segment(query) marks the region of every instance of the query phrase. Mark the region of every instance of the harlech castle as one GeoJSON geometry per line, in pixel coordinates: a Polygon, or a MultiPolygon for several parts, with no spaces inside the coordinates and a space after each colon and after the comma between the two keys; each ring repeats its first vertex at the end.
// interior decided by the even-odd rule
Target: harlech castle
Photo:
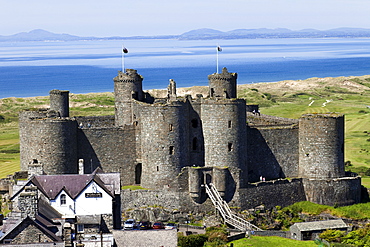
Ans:
{"type": "Polygon", "coordinates": [[[282,118],[260,114],[257,105],[246,104],[246,100],[237,98],[237,73],[229,73],[225,67],[222,72],[209,75],[209,94],[205,95],[178,97],[176,93],[176,82],[170,79],[167,98],[155,98],[142,90],[143,77],[134,70],[119,71],[114,80],[115,116],[102,116],[80,117],[69,115],[69,91],[50,90],[50,109],[34,109],[20,112],[21,169],[31,174],[59,174],[92,173],[98,166],[106,172],[120,172],[121,185],[139,185],[146,190],[121,190],[121,205],[123,210],[146,205],[157,205],[172,209],[196,211],[208,210],[212,206],[202,185],[212,183],[230,206],[245,210],[262,204],[269,208],[276,205],[285,206],[304,200],[327,205],[348,205],[361,202],[361,179],[355,174],[344,172],[344,116],[336,113],[318,114],[305,114],[299,120],[282,118]]]}

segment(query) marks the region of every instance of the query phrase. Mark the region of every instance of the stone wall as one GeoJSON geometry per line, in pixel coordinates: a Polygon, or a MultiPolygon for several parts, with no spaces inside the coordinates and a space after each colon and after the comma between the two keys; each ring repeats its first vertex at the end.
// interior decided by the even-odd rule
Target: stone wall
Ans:
{"type": "Polygon", "coordinates": [[[295,127],[265,128],[247,128],[247,151],[249,175],[249,181],[254,182],[259,181],[260,176],[264,177],[268,180],[273,179],[289,177],[298,177],[298,129],[295,127]]]}
{"type": "Polygon", "coordinates": [[[303,179],[304,190],[306,194],[307,200],[312,202],[325,205],[338,206],[343,206],[350,205],[361,202],[361,177],[342,177],[344,178],[330,179],[303,179]]]}
{"type": "Polygon", "coordinates": [[[114,117],[113,115],[111,116],[97,116],[79,117],[75,117],[76,120],[78,124],[79,128],[84,128],[82,129],[91,128],[110,128],[114,127],[114,117]]]}
{"type": "Polygon", "coordinates": [[[294,202],[305,201],[306,199],[303,184],[301,179],[292,179],[291,181],[287,180],[279,180],[264,182],[259,182],[255,184],[251,184],[248,188],[239,189],[240,206],[242,210],[245,209],[254,208],[260,205],[263,205],[267,208],[271,208],[277,205],[283,207],[296,203],[294,202]]]}
{"type": "Polygon", "coordinates": [[[135,183],[135,172],[136,158],[135,154],[136,150],[135,130],[133,127],[125,126],[125,128],[91,128],[87,129],[83,128],[78,130],[78,158],[84,160],[84,173],[90,173],[100,166],[105,172],[120,172],[122,185],[129,185],[135,183]]]}

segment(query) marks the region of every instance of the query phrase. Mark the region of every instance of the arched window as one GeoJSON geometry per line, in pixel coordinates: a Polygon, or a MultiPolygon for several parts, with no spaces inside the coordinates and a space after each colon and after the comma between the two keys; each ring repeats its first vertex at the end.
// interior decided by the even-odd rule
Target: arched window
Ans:
{"type": "Polygon", "coordinates": [[[60,198],[60,205],[66,205],[66,195],[64,194],[62,194],[60,198]]]}

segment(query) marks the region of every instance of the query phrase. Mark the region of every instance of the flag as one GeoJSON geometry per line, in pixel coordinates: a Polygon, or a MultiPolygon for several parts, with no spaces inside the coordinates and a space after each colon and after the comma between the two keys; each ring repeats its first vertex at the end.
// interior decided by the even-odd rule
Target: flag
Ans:
{"type": "Polygon", "coordinates": [[[124,47],[123,46],[122,52],[124,53],[128,53],[128,49],[124,47]]]}
{"type": "Polygon", "coordinates": [[[217,51],[222,51],[222,48],[219,46],[217,46],[217,51]]]}

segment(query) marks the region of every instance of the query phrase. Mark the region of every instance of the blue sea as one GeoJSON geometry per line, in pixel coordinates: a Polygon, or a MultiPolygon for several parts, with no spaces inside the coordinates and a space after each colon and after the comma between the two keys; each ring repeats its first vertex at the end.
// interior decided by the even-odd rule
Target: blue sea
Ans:
{"type": "Polygon", "coordinates": [[[370,74],[370,39],[264,39],[210,40],[183,41],[177,40],[141,40],[87,41],[61,42],[0,42],[0,98],[12,97],[46,96],[51,89],[68,90],[72,93],[105,92],[113,92],[113,79],[122,68],[136,69],[144,78],[143,85],[144,89],[163,88],[167,87],[169,79],[174,79],[179,87],[184,87],[208,84],[207,76],[226,66],[230,72],[238,72],[238,84],[304,79],[316,77],[358,76],[370,74]],[[122,57],[122,45],[130,51],[122,57]],[[223,50],[217,54],[216,50],[218,44],[223,50]]]}

